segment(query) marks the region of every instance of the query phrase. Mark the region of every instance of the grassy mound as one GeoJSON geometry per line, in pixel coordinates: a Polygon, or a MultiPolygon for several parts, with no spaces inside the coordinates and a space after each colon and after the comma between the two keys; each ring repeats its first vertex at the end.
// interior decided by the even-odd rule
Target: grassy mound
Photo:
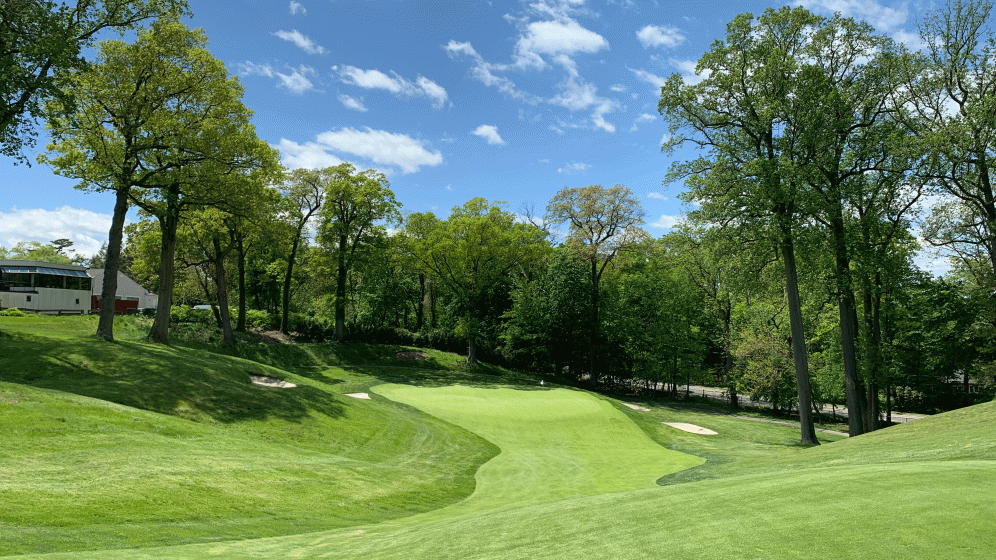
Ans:
{"type": "MultiPolygon", "coordinates": [[[[794,558],[827,557],[989,558],[996,545],[990,521],[996,513],[996,438],[991,435],[996,403],[988,403],[849,439],[820,433],[824,446],[799,446],[797,429],[651,403],[646,413],[588,393],[502,378],[391,368],[395,348],[312,346],[239,350],[269,364],[187,348],[159,349],[134,340],[113,345],[87,339],[71,321],[30,324],[1,318],[0,423],[13,427],[0,452],[0,497],[11,513],[0,511],[0,553],[69,550],[46,558],[374,558],[794,558]],[[285,378],[301,386],[289,391],[248,386],[248,371],[285,378]],[[691,422],[717,431],[717,436],[692,435],[661,424],[665,421],[691,422]],[[188,376],[210,382],[181,381],[175,395],[146,395],[150,388],[165,392],[171,377],[188,376]],[[365,368],[317,368],[351,353],[365,368]],[[354,390],[372,393],[370,402],[341,396],[354,390]],[[161,352],[147,361],[136,353],[161,352]],[[8,364],[30,372],[13,375],[8,364]]],[[[458,358],[440,354],[439,364],[458,358]]]]}
{"type": "MultiPolygon", "coordinates": [[[[178,347],[164,347],[130,339],[108,344],[89,336],[91,319],[81,318],[26,317],[0,322],[0,426],[5,427],[0,462],[0,555],[40,551],[93,549],[270,536],[369,523],[435,509],[457,501],[474,492],[476,468],[498,452],[496,447],[471,433],[413,409],[380,399],[364,401],[341,395],[379,381],[334,368],[305,376],[241,359],[178,347]],[[249,374],[268,375],[297,383],[294,389],[263,388],[250,384],[249,374]]],[[[127,320],[117,329],[121,339],[129,336],[127,320]]]]}

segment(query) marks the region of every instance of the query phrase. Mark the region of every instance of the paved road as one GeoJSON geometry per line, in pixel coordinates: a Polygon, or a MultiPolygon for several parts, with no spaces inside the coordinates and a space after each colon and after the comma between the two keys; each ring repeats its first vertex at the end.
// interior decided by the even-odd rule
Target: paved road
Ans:
{"type": "MultiPolygon", "coordinates": [[[[720,388],[695,385],[679,385],[679,393],[688,393],[706,398],[728,402],[729,400],[729,395],[726,389],[720,388]]],[[[924,417],[924,415],[893,411],[891,416],[894,423],[902,423],[919,419],[924,417]]],[[[827,405],[822,408],[822,413],[829,416],[835,413],[838,417],[847,418],[847,411],[846,407],[834,407],[827,405]]],[[[752,400],[749,395],[739,395],[741,405],[761,406],[771,407],[771,402],[752,400]]],[[[884,420],[884,410],[882,414],[884,420]]]]}

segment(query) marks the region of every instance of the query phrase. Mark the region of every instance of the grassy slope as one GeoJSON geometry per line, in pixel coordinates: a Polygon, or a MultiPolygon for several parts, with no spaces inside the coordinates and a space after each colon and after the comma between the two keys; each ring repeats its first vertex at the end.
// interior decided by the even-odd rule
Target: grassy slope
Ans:
{"type": "MultiPolygon", "coordinates": [[[[343,388],[363,389],[372,379],[334,368],[305,376],[239,359],[181,348],[165,348],[130,339],[110,345],[87,336],[90,321],[84,318],[3,318],[0,329],[0,426],[4,427],[0,457],[0,555],[20,552],[109,548],[278,535],[379,521],[443,507],[472,493],[477,467],[498,452],[496,447],[466,431],[415,410],[380,399],[365,401],[342,396],[343,388]],[[286,378],[300,385],[293,389],[267,389],[249,384],[249,372],[286,378]]],[[[129,337],[127,321],[118,330],[119,338],[129,337]]]]}
{"type": "MultiPolygon", "coordinates": [[[[468,502],[411,518],[304,535],[154,549],[59,555],[68,558],[273,558],[277,557],[388,558],[751,558],[831,556],[837,558],[894,557],[937,558],[988,558],[996,545],[989,521],[996,512],[996,474],[991,426],[996,414],[996,404],[991,403],[811,449],[798,447],[798,430],[660,406],[647,413],[596,406],[576,392],[565,402],[558,391],[487,390],[485,399],[474,397],[483,387],[449,388],[452,376],[418,376],[417,387],[381,386],[376,389],[499,443],[503,454],[479,472],[480,488],[468,502]],[[704,465],[664,477],[664,487],[647,487],[641,450],[655,457],[648,465],[653,472],[668,472],[663,464],[683,456],[642,447],[649,441],[621,417],[628,414],[657,442],[707,458],[704,465]],[[690,421],[721,432],[713,438],[685,434],[659,424],[663,420],[690,421]],[[542,472],[545,465],[559,461],[561,473],[542,472]],[[608,437],[595,437],[594,418],[596,427],[609,426],[608,437]],[[510,458],[515,468],[488,468],[510,458]],[[597,459],[603,446],[614,450],[597,459]],[[573,456],[577,471],[566,467],[573,456]]],[[[362,373],[312,374],[313,381],[328,383],[340,377],[337,389],[357,390],[390,379],[375,369],[362,373]]]]}

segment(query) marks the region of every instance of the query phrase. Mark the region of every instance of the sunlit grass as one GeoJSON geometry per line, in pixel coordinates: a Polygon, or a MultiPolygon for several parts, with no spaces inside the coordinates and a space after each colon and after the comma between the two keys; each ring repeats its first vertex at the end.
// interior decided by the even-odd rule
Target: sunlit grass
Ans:
{"type": "Polygon", "coordinates": [[[113,345],[89,340],[72,321],[30,323],[0,318],[0,422],[7,429],[0,452],[0,503],[13,505],[0,513],[0,552],[67,550],[48,558],[368,558],[372,559],[521,558],[990,558],[996,544],[990,523],[996,513],[996,438],[992,434],[996,403],[988,403],[849,439],[820,433],[823,446],[800,446],[798,429],[651,403],[648,411],[635,411],[597,395],[507,378],[390,368],[396,347],[320,345],[257,350],[258,362],[186,348],[161,349],[133,340],[113,345]],[[247,385],[249,371],[283,377],[300,385],[296,390],[270,390],[247,385]],[[717,436],[698,436],[663,425],[665,421],[689,422],[716,430],[717,436]],[[315,368],[347,355],[366,367],[315,368]],[[365,402],[341,395],[352,391],[367,391],[374,399],[365,402]],[[201,381],[178,381],[171,395],[169,380],[186,374],[201,381]]]}

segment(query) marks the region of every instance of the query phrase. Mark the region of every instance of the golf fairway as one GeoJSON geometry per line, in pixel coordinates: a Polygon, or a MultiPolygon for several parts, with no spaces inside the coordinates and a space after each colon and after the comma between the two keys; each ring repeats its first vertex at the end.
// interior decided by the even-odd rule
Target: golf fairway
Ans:
{"type": "Polygon", "coordinates": [[[823,556],[835,558],[990,558],[996,543],[989,521],[996,513],[996,472],[991,461],[966,460],[850,465],[798,468],[662,487],[653,484],[657,477],[702,463],[700,458],[668,450],[654,443],[625,416],[606,401],[579,391],[453,386],[430,388],[391,384],[372,387],[374,394],[411,406],[476,433],[500,447],[501,453],[478,470],[476,490],[468,499],[440,510],[379,524],[282,537],[170,547],[57,554],[45,558],[102,559],[299,558],[426,559],[509,559],[810,558],[823,556]]]}

